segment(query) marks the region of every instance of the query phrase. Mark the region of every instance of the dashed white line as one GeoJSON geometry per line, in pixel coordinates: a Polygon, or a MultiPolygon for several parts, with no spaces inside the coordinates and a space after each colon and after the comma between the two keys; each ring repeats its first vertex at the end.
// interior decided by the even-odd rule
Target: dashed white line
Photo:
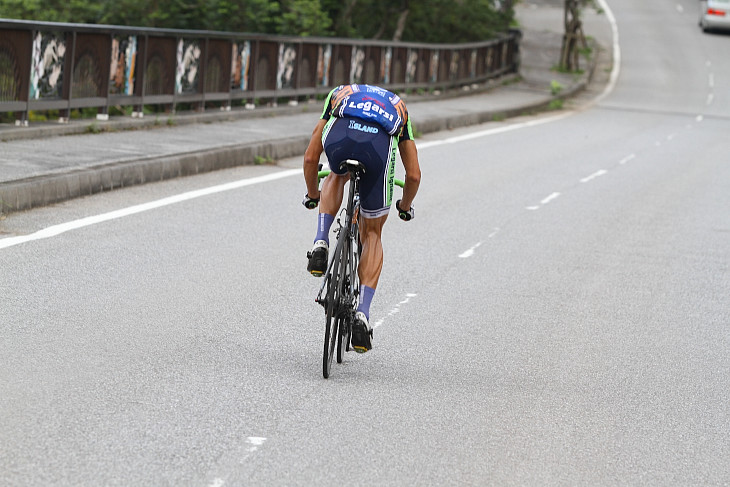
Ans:
{"type": "Polygon", "coordinates": [[[415,293],[408,293],[405,299],[399,302],[385,317],[380,319],[373,325],[373,329],[378,327],[382,325],[385,319],[386,318],[394,315],[400,312],[400,307],[410,301],[410,299],[415,297],[418,295],[415,293]]]}
{"type": "Polygon", "coordinates": [[[580,180],[581,183],[586,183],[592,180],[607,174],[607,170],[602,169],[580,180]]]}
{"type": "MultiPolygon", "coordinates": [[[[480,247],[484,243],[480,241],[462,253],[457,257],[462,258],[468,258],[474,255],[476,249],[480,247]]],[[[492,238],[498,234],[500,230],[499,228],[494,228],[494,230],[489,234],[487,238],[492,238]]]]}
{"type": "Polygon", "coordinates": [[[482,245],[482,242],[478,242],[478,243],[459,255],[459,258],[468,258],[473,256],[475,252],[476,249],[482,245]]]}
{"type": "Polygon", "coordinates": [[[620,165],[623,165],[636,158],[636,155],[632,153],[628,156],[627,156],[620,161],[619,162],[620,165]]]}
{"type": "Polygon", "coordinates": [[[699,115],[696,117],[696,121],[698,122],[702,122],[704,118],[703,115],[699,115]]]}
{"type": "Polygon", "coordinates": [[[531,211],[535,211],[540,209],[542,205],[545,205],[559,197],[562,194],[558,192],[554,192],[542,200],[541,199],[540,205],[538,205],[528,206],[524,208],[531,211]]]}
{"type": "Polygon", "coordinates": [[[255,452],[259,447],[263,445],[267,438],[263,437],[248,437],[246,441],[246,443],[251,446],[248,446],[247,451],[250,453],[255,452]]]}
{"type": "Polygon", "coordinates": [[[553,193],[541,201],[541,205],[545,205],[550,202],[557,198],[562,194],[558,192],[555,192],[553,193]]]}
{"type": "Polygon", "coordinates": [[[706,104],[708,106],[712,104],[714,100],[714,95],[713,93],[709,93],[707,97],[706,104]]]}
{"type": "MultiPolygon", "coordinates": [[[[229,461],[237,462],[241,462],[248,457],[248,456],[256,451],[266,442],[267,438],[263,437],[247,437],[244,443],[244,449],[233,452],[228,452],[227,455],[229,461]]],[[[222,487],[226,484],[225,475],[223,477],[217,476],[208,487],[222,487]]]]}
{"type": "Polygon", "coordinates": [[[684,12],[684,7],[682,5],[678,4],[677,3],[676,8],[677,10],[680,14],[684,12]]]}
{"type": "Polygon", "coordinates": [[[715,82],[714,77],[714,73],[709,73],[708,78],[708,84],[710,88],[714,88],[715,82]]]}

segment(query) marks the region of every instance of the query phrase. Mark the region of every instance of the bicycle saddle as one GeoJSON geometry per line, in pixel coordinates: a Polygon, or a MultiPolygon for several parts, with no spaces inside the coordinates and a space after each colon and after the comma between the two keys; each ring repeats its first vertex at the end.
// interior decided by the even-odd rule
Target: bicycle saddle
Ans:
{"type": "Polygon", "coordinates": [[[366,172],[365,167],[362,163],[356,160],[348,159],[344,161],[339,166],[340,170],[345,169],[351,173],[356,173],[363,174],[366,172]]]}

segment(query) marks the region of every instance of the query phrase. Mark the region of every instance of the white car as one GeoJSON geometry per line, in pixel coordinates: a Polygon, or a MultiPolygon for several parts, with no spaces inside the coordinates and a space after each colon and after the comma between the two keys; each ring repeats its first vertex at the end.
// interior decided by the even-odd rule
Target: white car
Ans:
{"type": "Polygon", "coordinates": [[[730,30],[730,0],[700,0],[700,15],[699,26],[706,32],[717,29],[720,30],[730,30]]]}

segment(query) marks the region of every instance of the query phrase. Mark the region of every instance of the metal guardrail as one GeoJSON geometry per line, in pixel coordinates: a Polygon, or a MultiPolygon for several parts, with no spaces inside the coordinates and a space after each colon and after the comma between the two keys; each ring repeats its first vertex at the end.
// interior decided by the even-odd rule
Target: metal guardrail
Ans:
{"type": "Polygon", "coordinates": [[[140,114],[144,105],[167,105],[173,112],[177,104],[185,103],[201,109],[212,103],[230,108],[232,104],[284,98],[293,99],[327,93],[335,85],[351,83],[377,84],[393,90],[416,90],[441,89],[482,82],[518,70],[520,31],[514,31],[489,41],[467,44],[427,44],[346,39],[256,35],[224,32],[137,28],[116,26],[20,21],[0,19],[0,112],[15,112],[18,123],[27,124],[29,111],[59,110],[63,119],[74,109],[96,107],[103,119],[111,106],[131,106],[140,114]]]}

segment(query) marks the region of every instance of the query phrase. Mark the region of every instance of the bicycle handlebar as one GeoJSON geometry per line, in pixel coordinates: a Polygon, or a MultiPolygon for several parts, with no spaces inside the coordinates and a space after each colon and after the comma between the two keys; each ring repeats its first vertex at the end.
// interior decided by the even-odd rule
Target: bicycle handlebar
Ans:
{"type": "MultiPolygon", "coordinates": [[[[322,171],[318,171],[318,179],[322,179],[328,175],[329,175],[331,171],[329,170],[320,170],[322,171]]],[[[405,182],[399,179],[395,179],[394,182],[395,185],[400,187],[403,188],[405,184],[405,182]]]]}

